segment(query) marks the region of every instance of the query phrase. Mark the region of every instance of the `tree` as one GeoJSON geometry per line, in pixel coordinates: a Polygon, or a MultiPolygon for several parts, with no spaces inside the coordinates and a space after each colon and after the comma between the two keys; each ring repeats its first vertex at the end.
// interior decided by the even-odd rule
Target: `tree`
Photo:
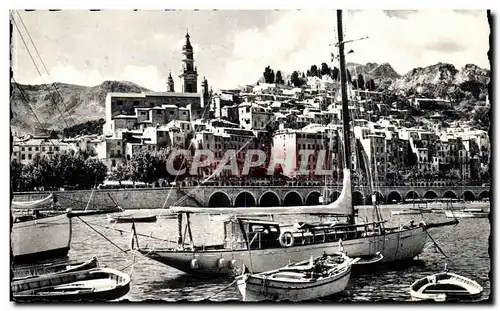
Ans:
{"type": "Polygon", "coordinates": [[[310,69],[310,74],[313,78],[314,76],[318,77],[319,76],[319,72],[317,67],[316,65],[312,65],[310,69]]]}
{"type": "Polygon", "coordinates": [[[293,71],[293,72],[290,79],[291,83],[296,87],[299,87],[303,85],[303,80],[300,79],[297,71],[293,71]]]}
{"type": "Polygon", "coordinates": [[[374,91],[376,88],[375,83],[373,79],[370,79],[367,83],[367,90],[372,91],[374,91]]]}
{"type": "Polygon", "coordinates": [[[278,84],[285,84],[284,80],[283,80],[281,71],[278,70],[276,73],[275,79],[275,83],[278,84]]]}
{"type": "Polygon", "coordinates": [[[130,178],[129,165],[119,164],[117,166],[111,169],[109,179],[111,180],[118,181],[120,186],[122,181],[127,180],[130,178]]]}
{"type": "Polygon", "coordinates": [[[264,74],[263,72],[265,83],[274,83],[275,79],[275,75],[273,70],[269,67],[271,66],[267,66],[265,69],[264,74]]]}
{"type": "Polygon", "coordinates": [[[359,89],[363,90],[365,89],[365,85],[364,76],[360,73],[357,78],[358,88],[359,89]]]}
{"type": "Polygon", "coordinates": [[[330,75],[331,70],[327,64],[323,62],[321,65],[321,69],[320,72],[322,76],[325,75],[330,75]]]}
{"type": "Polygon", "coordinates": [[[338,68],[336,67],[334,67],[331,71],[331,76],[333,80],[335,80],[339,79],[339,74],[340,72],[338,68]]]}
{"type": "Polygon", "coordinates": [[[102,183],[106,177],[107,173],[107,168],[105,164],[95,158],[89,158],[85,160],[84,165],[88,183],[83,185],[87,187],[87,188],[91,188],[98,185],[102,183]]]}
{"type": "Polygon", "coordinates": [[[130,172],[132,181],[140,181],[145,183],[149,183],[153,182],[156,178],[156,163],[157,159],[148,152],[142,151],[137,154],[133,156],[129,163],[130,167],[130,172]]]}
{"type": "Polygon", "coordinates": [[[12,191],[15,192],[19,190],[21,188],[22,184],[21,176],[23,168],[23,165],[15,159],[14,158],[11,162],[10,169],[10,179],[12,191]]]}
{"type": "Polygon", "coordinates": [[[474,111],[472,115],[472,119],[473,123],[481,129],[485,129],[486,130],[489,128],[490,124],[490,108],[483,106],[478,106],[474,111]]]}

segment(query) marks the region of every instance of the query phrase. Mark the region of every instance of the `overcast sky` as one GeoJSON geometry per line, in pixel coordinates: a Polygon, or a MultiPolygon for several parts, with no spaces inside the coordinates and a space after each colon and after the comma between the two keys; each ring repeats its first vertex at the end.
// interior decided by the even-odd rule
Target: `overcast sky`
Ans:
{"type": "MultiPolygon", "coordinates": [[[[40,11],[19,13],[48,71],[48,76],[40,61],[35,59],[43,77],[39,76],[30,58],[15,26],[13,26],[12,51],[14,77],[18,82],[26,84],[48,83],[54,81],[91,86],[99,84],[105,80],[127,80],[156,91],[164,91],[166,78],[170,71],[175,78],[179,75],[181,66],[181,51],[187,28],[190,33],[200,80],[204,75],[214,89],[254,83],[261,75],[265,66],[270,65],[273,69],[288,72],[296,69],[305,70],[311,65],[329,61],[336,35],[336,11],[296,11],[103,11],[99,12],[81,11],[64,11],[56,12],[40,11]]],[[[422,67],[441,62],[453,63],[457,68],[469,63],[490,69],[487,53],[489,46],[489,27],[485,11],[380,11],[369,10],[344,12],[345,40],[368,36],[369,39],[353,43],[347,47],[355,52],[347,57],[347,62],[389,62],[398,73],[403,74],[415,67],[422,67]]],[[[12,12],[34,57],[36,53],[16,12],[12,12]]],[[[180,80],[176,78],[176,92],[181,90],[180,80]]]]}

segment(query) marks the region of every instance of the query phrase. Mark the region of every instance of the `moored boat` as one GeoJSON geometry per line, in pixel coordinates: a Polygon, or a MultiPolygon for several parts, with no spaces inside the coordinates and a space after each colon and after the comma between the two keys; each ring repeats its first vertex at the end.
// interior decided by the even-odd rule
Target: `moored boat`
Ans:
{"type": "Polygon", "coordinates": [[[390,211],[391,215],[417,215],[421,214],[421,212],[417,210],[399,210],[397,211],[390,211]]]}
{"type": "Polygon", "coordinates": [[[451,218],[488,218],[489,212],[485,212],[481,210],[480,211],[470,210],[464,210],[462,211],[445,211],[445,213],[446,217],[451,218]]]}
{"type": "Polygon", "coordinates": [[[127,294],[130,288],[130,276],[120,271],[107,268],[95,268],[95,269],[57,274],[46,275],[12,282],[11,285],[14,301],[27,301],[31,302],[38,301],[104,301],[117,299],[127,294]]]}
{"type": "Polygon", "coordinates": [[[12,226],[11,237],[11,246],[13,257],[13,264],[19,264],[30,263],[52,258],[65,257],[69,252],[72,234],[72,222],[70,217],[65,213],[53,216],[47,216],[38,211],[34,211],[32,215],[20,215],[15,218],[12,226]]]}
{"type": "Polygon", "coordinates": [[[99,267],[98,259],[95,257],[85,262],[64,262],[46,263],[33,265],[29,265],[17,266],[12,269],[13,275],[13,281],[34,277],[37,277],[42,275],[55,274],[67,273],[69,272],[87,270],[99,267]]]}
{"type": "Polygon", "coordinates": [[[290,264],[284,267],[274,270],[256,274],[244,273],[236,278],[238,288],[243,298],[243,301],[261,301],[265,300],[284,301],[305,301],[312,300],[333,295],[343,291],[346,287],[350,278],[351,270],[351,265],[355,263],[359,258],[354,259],[350,258],[343,253],[337,253],[329,255],[325,254],[321,257],[300,262],[296,264],[290,264]]]}
{"type": "Polygon", "coordinates": [[[448,272],[446,271],[421,278],[413,283],[410,288],[410,292],[412,299],[417,301],[428,300],[433,300],[438,302],[451,301],[465,301],[476,300],[481,297],[483,290],[482,286],[476,282],[463,276],[448,272]]]}
{"type": "Polygon", "coordinates": [[[113,223],[149,223],[156,222],[158,218],[154,215],[143,216],[125,215],[107,215],[108,219],[109,222],[113,223]]]}

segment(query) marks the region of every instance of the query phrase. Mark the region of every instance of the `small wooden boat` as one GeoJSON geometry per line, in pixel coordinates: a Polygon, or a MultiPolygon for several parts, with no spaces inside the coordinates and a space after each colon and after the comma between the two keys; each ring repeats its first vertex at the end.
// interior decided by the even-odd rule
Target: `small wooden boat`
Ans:
{"type": "Polygon", "coordinates": [[[123,215],[107,215],[108,219],[109,222],[114,223],[149,223],[156,222],[158,218],[154,215],[143,216],[123,215]]]}
{"type": "Polygon", "coordinates": [[[358,266],[362,266],[374,264],[379,262],[385,257],[379,252],[372,256],[365,256],[359,257],[359,259],[357,262],[353,263],[353,265],[358,266]]]}
{"type": "Polygon", "coordinates": [[[420,301],[425,300],[432,300],[440,302],[447,301],[465,301],[476,300],[481,297],[483,290],[482,286],[476,282],[465,277],[445,271],[422,278],[413,283],[410,288],[410,293],[412,297],[412,300],[420,301]]]}
{"type": "Polygon", "coordinates": [[[127,294],[130,288],[130,276],[122,272],[113,269],[105,268],[95,268],[95,269],[57,274],[46,275],[12,282],[11,285],[14,301],[21,301],[104,301],[117,299],[127,294]]]}
{"type": "Polygon", "coordinates": [[[357,262],[359,258],[353,259],[341,252],[329,255],[325,254],[321,258],[307,260],[278,269],[266,272],[255,274],[246,273],[246,267],[241,275],[237,277],[237,285],[240,292],[243,297],[243,301],[260,301],[267,300],[282,301],[286,300],[291,301],[303,301],[312,300],[333,295],[343,291],[346,287],[350,277],[352,265],[357,262]]]}
{"type": "Polygon", "coordinates": [[[391,211],[391,215],[417,215],[422,213],[418,210],[399,210],[397,211],[391,211]]]}
{"type": "Polygon", "coordinates": [[[445,211],[445,213],[446,217],[451,218],[488,218],[489,212],[485,212],[481,210],[464,210],[462,211],[445,211]]]}
{"type": "Polygon", "coordinates": [[[99,263],[96,257],[93,258],[85,262],[64,262],[46,263],[34,265],[27,265],[17,266],[12,269],[13,275],[13,281],[14,281],[51,274],[58,274],[79,271],[87,270],[99,267],[99,263]]]}

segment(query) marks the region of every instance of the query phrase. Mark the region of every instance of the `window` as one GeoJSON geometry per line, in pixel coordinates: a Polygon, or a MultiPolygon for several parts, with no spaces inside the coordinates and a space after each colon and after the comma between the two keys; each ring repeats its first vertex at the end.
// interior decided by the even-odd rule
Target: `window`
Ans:
{"type": "Polygon", "coordinates": [[[121,154],[121,150],[117,150],[117,156],[119,156],[120,158],[121,154]]]}
{"type": "Polygon", "coordinates": [[[126,158],[128,159],[126,160],[130,160],[130,154],[127,154],[126,158]]]}
{"type": "Polygon", "coordinates": [[[28,151],[32,151],[32,147],[28,147],[28,151]]]}
{"type": "Polygon", "coordinates": [[[39,147],[35,147],[35,151],[39,151],[39,147]]]}
{"type": "Polygon", "coordinates": [[[21,151],[25,151],[25,147],[23,147],[22,146],[21,151]]]}
{"type": "Polygon", "coordinates": [[[59,151],[59,147],[54,147],[55,151],[59,151]]]}
{"type": "Polygon", "coordinates": [[[114,167],[116,166],[116,160],[112,160],[112,162],[111,166],[114,167]]]}
{"type": "Polygon", "coordinates": [[[114,157],[114,150],[110,150],[110,157],[114,157]]]}
{"type": "Polygon", "coordinates": [[[141,115],[146,115],[146,112],[145,111],[141,111],[140,114],[141,115]]]}
{"type": "Polygon", "coordinates": [[[52,147],[49,147],[49,151],[51,152],[52,151],[52,147]]]}
{"type": "Polygon", "coordinates": [[[117,145],[120,146],[121,144],[120,140],[119,142],[118,140],[117,145]]]}
{"type": "Polygon", "coordinates": [[[21,160],[25,160],[25,154],[21,154],[21,160]]]}
{"type": "Polygon", "coordinates": [[[42,147],[42,151],[45,151],[46,150],[45,147],[42,147]]]}
{"type": "Polygon", "coordinates": [[[159,110],[155,111],[157,112],[157,115],[161,115],[162,113],[163,112],[159,110]]]}
{"type": "Polygon", "coordinates": [[[32,154],[28,154],[28,159],[31,160],[32,158],[32,154]]]}
{"type": "Polygon", "coordinates": [[[123,101],[122,100],[118,100],[117,103],[117,105],[121,106],[123,103],[123,101]]]}
{"type": "Polygon", "coordinates": [[[139,101],[134,101],[133,104],[134,106],[138,106],[139,105],[139,101]]]}

